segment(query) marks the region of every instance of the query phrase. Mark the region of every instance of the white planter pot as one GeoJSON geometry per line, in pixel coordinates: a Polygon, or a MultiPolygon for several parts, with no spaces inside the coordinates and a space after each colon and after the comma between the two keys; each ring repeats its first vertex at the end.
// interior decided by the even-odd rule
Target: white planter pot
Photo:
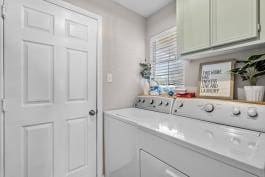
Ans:
{"type": "Polygon", "coordinates": [[[247,102],[248,101],[254,101],[259,102],[264,100],[265,87],[263,86],[245,86],[244,88],[247,102]]]}

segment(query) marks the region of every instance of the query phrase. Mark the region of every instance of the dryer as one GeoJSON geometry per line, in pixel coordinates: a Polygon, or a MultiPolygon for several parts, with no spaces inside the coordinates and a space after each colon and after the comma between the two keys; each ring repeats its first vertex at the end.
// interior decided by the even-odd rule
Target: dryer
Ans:
{"type": "Polygon", "coordinates": [[[261,105],[242,103],[227,101],[200,99],[176,99],[157,97],[138,97],[135,102],[136,107],[105,112],[104,118],[105,122],[106,177],[199,177],[264,177],[265,157],[265,106],[261,105]]]}

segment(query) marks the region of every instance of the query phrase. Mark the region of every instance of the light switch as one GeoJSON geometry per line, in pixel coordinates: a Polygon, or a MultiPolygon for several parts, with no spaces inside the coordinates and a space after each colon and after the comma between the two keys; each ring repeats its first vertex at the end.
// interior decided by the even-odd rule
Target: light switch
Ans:
{"type": "Polygon", "coordinates": [[[113,80],[112,73],[107,73],[107,81],[108,83],[112,83],[113,80]]]}

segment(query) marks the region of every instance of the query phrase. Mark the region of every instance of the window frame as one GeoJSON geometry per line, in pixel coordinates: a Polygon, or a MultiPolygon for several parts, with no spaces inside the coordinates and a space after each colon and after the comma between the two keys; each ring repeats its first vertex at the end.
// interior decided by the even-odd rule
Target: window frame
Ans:
{"type": "MultiPolygon", "coordinates": [[[[160,85],[163,87],[170,87],[181,88],[185,87],[184,76],[184,64],[183,60],[180,59],[178,51],[177,39],[178,35],[177,28],[176,26],[173,26],[151,37],[149,43],[149,47],[150,53],[149,51],[150,57],[150,62],[152,66],[152,72],[151,79],[157,80],[155,78],[155,74],[153,69],[156,62],[154,60],[154,48],[153,46],[156,40],[160,39],[158,38],[163,38],[163,36],[165,36],[172,31],[176,31],[176,50],[175,48],[176,57],[175,62],[180,61],[182,66],[182,79],[181,77],[182,84],[176,84],[174,85],[168,84],[169,80],[169,74],[168,76],[168,80],[166,85],[160,85]]],[[[170,62],[170,60],[166,61],[169,62],[170,62]]],[[[166,62],[165,60],[164,62],[166,62]]],[[[177,65],[179,65],[178,63],[177,65]]]]}

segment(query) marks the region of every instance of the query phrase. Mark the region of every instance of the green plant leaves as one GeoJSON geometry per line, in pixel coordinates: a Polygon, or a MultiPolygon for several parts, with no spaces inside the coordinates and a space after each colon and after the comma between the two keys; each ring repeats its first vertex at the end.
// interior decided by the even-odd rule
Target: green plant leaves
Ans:
{"type": "Polygon", "coordinates": [[[145,79],[146,79],[150,80],[151,76],[151,64],[149,63],[140,63],[141,68],[142,68],[140,72],[141,76],[145,79]]]}
{"type": "Polygon", "coordinates": [[[258,59],[263,56],[265,55],[265,53],[262,54],[254,55],[253,55],[248,58],[248,61],[252,61],[258,59]]]}
{"type": "Polygon", "coordinates": [[[261,76],[265,75],[265,71],[259,71],[261,72],[257,72],[257,73],[252,76],[256,78],[257,78],[261,76]]]}
{"type": "Polygon", "coordinates": [[[249,80],[247,81],[249,81],[251,85],[256,85],[257,81],[258,78],[264,76],[265,74],[265,53],[261,54],[255,55],[249,57],[246,61],[238,61],[235,63],[242,63],[243,65],[243,66],[233,69],[230,72],[235,75],[239,75],[243,81],[249,80]]]}

